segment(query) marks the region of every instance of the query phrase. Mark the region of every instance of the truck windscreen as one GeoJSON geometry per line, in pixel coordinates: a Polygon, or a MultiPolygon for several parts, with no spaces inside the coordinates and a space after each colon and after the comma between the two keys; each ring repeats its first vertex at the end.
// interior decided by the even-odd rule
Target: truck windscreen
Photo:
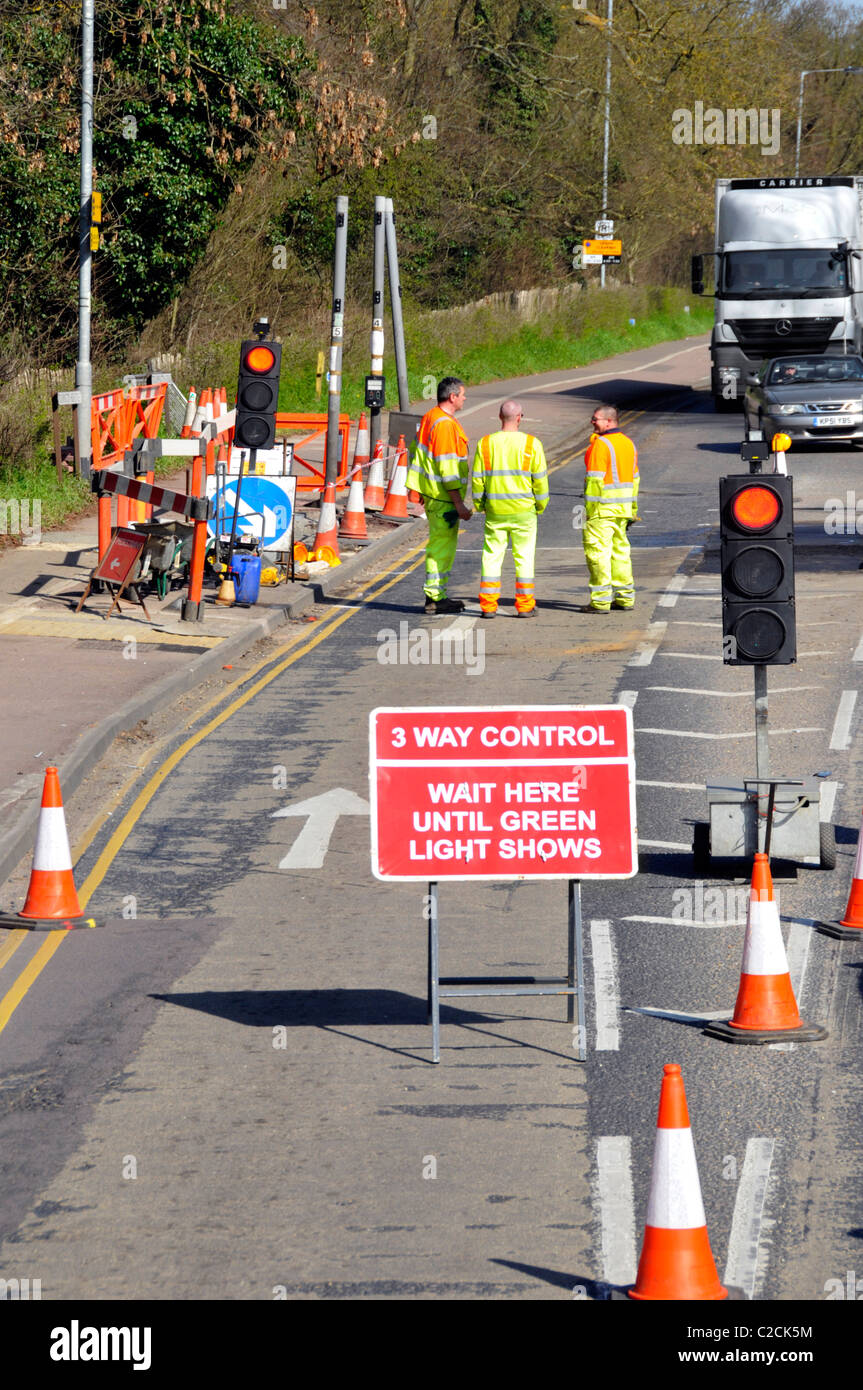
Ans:
{"type": "Polygon", "coordinates": [[[788,248],[770,250],[729,252],[723,256],[722,292],[725,297],[746,298],[771,298],[779,293],[787,298],[836,297],[847,294],[847,266],[845,254],[824,249],[788,248]]]}

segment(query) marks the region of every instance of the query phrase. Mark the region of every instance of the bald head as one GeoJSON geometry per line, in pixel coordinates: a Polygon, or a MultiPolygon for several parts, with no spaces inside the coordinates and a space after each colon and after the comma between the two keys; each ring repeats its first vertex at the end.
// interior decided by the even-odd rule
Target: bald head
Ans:
{"type": "Polygon", "coordinates": [[[508,430],[518,430],[523,414],[522,408],[519,402],[513,399],[508,399],[501,404],[499,415],[503,429],[508,430]]]}

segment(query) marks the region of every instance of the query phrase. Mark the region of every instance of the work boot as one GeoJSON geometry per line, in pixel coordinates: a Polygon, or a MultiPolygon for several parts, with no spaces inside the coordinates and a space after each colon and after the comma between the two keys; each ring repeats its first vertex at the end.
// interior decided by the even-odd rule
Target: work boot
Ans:
{"type": "Polygon", "coordinates": [[[517,611],[517,618],[534,618],[537,614],[537,609],[535,606],[529,610],[517,611]]]}
{"type": "Polygon", "coordinates": [[[464,612],[465,606],[464,602],[458,599],[444,598],[437,600],[427,599],[424,608],[425,613],[442,614],[452,614],[464,612]]]}
{"type": "Polygon", "coordinates": [[[592,606],[594,605],[586,604],[578,607],[576,611],[587,614],[606,614],[611,610],[606,608],[599,608],[592,606]]]}
{"type": "Polygon", "coordinates": [[[495,618],[497,615],[497,609],[493,610],[482,610],[480,615],[483,620],[489,620],[495,618]]]}
{"type": "Polygon", "coordinates": [[[623,611],[632,611],[634,604],[625,604],[616,600],[611,605],[612,609],[623,611]]]}

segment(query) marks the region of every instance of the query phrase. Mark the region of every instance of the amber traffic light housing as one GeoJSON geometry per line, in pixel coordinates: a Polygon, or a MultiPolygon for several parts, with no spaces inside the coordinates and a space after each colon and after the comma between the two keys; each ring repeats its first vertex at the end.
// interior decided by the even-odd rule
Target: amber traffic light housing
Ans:
{"type": "Polygon", "coordinates": [[[259,338],[241,343],[235,427],[233,443],[235,447],[250,449],[271,448],[275,441],[275,417],[277,411],[282,348],[280,343],[259,338]]]}
{"type": "Polygon", "coordinates": [[[766,665],[789,664],[796,661],[796,628],[794,582],[792,478],[784,475],[747,474],[720,479],[721,577],[723,614],[723,659],[726,665],[766,665]]]}

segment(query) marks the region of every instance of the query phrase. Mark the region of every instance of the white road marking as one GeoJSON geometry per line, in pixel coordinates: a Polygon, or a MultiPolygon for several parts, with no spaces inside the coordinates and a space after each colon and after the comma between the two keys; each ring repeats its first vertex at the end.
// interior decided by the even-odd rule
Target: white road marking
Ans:
{"type": "Polygon", "coordinates": [[[597,1139],[597,1192],[601,1229],[601,1248],[603,1280],[612,1285],[629,1285],[635,1282],[637,1269],[634,1207],[631,1165],[631,1142],[629,1136],[602,1136],[597,1139]]]}
{"type": "Polygon", "coordinates": [[[590,923],[596,1018],[596,1051],[619,1050],[620,1043],[619,1022],[619,1000],[617,978],[617,964],[610,920],[595,920],[590,923]]]}
{"type": "MultiPolygon", "coordinates": [[[[638,843],[639,847],[666,849],[677,851],[683,851],[690,853],[692,849],[692,845],[675,842],[667,842],[655,840],[644,839],[639,836],[638,843]]],[[[642,920],[652,920],[650,919],[639,919],[642,920]]]]}
{"type": "Polygon", "coordinates": [[[669,1020],[708,1025],[711,1022],[730,1019],[733,1015],[733,1011],[729,1010],[718,1013],[712,1013],[708,1015],[696,1014],[669,1010],[647,1006],[633,1006],[624,1008],[624,1012],[636,1013],[652,1017],[656,1017],[669,1020]]]}
{"type": "MultiPolygon", "coordinates": [[[[693,731],[680,731],[671,729],[649,728],[636,728],[634,732],[638,734],[650,734],[689,738],[713,740],[735,740],[746,737],[755,737],[755,730],[723,734],[693,731]]],[[[783,734],[798,734],[824,731],[822,726],[782,729],[770,729],[771,737],[783,734]]]]}
{"type": "Polygon", "coordinates": [[[431,635],[432,642],[457,641],[464,641],[468,632],[476,626],[479,615],[469,615],[465,614],[457,618],[447,627],[439,630],[434,630],[431,635]]]}
{"type": "Polygon", "coordinates": [[[748,1140],[736,1196],[728,1248],[728,1253],[723,1283],[743,1289],[750,1299],[754,1298],[759,1275],[763,1276],[763,1269],[759,1271],[759,1249],[771,1164],[776,1141],[772,1138],[761,1137],[748,1140]]]}
{"type": "Polygon", "coordinates": [[[819,820],[828,823],[832,821],[836,797],[840,784],[832,781],[823,781],[819,809],[819,820]]]}
{"type": "Polygon", "coordinates": [[[856,662],[863,661],[863,638],[862,636],[854,652],[852,660],[856,662]]]}
{"type": "Polygon", "coordinates": [[[703,791],[706,789],[706,784],[698,783],[682,783],[636,779],[636,786],[643,786],[686,790],[703,791]]]}
{"type": "Polygon", "coordinates": [[[841,696],[831,735],[829,746],[830,750],[844,750],[849,748],[851,741],[851,724],[858,695],[858,691],[844,690],[841,696]]]}
{"type": "MultiPolygon", "coordinates": [[[[801,1002],[812,932],[816,922],[811,919],[794,919],[790,929],[786,949],[791,984],[799,1009],[801,1002]]],[[[795,1043],[791,1041],[768,1044],[769,1050],[791,1051],[795,1049],[795,1043]]]]}
{"type": "Polygon", "coordinates": [[[635,654],[626,663],[630,666],[647,666],[651,663],[668,625],[664,622],[650,622],[647,628],[646,640],[639,643],[635,654]]]}
{"type": "Polygon", "coordinates": [[[288,854],[282,858],[279,864],[280,869],[322,868],[332,835],[340,815],[370,815],[370,804],[356,795],[352,790],[336,788],[330,791],[308,799],[272,813],[272,818],[289,817],[308,817],[288,854]]]}
{"type": "MultiPolygon", "coordinates": [[[[721,662],[723,659],[721,655],[710,655],[684,652],[670,651],[665,651],[663,656],[684,659],[703,660],[721,662]]],[[[812,657],[822,657],[834,655],[831,651],[822,650],[812,651],[798,653],[799,660],[812,657]]]]}
{"type": "MultiPolygon", "coordinates": [[[[738,691],[724,691],[700,688],[671,687],[656,685],[651,685],[646,689],[670,693],[678,693],[727,698],[744,698],[751,701],[753,697],[752,690],[738,691]]],[[[802,687],[784,687],[771,688],[769,693],[771,698],[779,694],[819,690],[821,686],[806,686],[802,687]]]]}
{"type": "Polygon", "coordinates": [[[677,574],[671,580],[662,596],[658,600],[658,606],[673,607],[676,605],[681,591],[687,584],[687,575],[677,574]]]}
{"type": "Polygon", "coordinates": [[[633,710],[638,697],[638,691],[622,691],[619,696],[619,703],[633,710]]]}
{"type": "MultiPolygon", "coordinates": [[[[661,916],[633,915],[622,917],[622,921],[642,922],[647,924],[681,926],[709,929],[723,928],[730,925],[741,925],[738,923],[718,922],[686,918],[676,918],[661,916]]],[[[690,851],[692,847],[681,845],[668,847],[690,851]]],[[[640,844],[650,843],[641,840],[640,844]]]]}

